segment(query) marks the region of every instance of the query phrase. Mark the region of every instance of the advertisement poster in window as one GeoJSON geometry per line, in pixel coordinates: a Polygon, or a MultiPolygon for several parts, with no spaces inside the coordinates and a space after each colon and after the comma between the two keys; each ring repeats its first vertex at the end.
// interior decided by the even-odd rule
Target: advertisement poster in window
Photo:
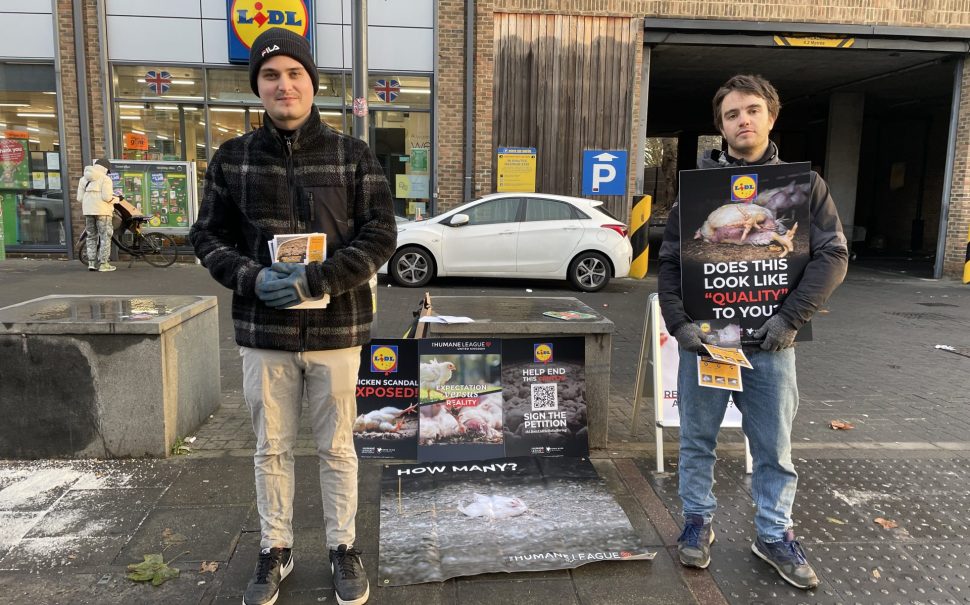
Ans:
{"type": "Polygon", "coordinates": [[[504,456],[503,415],[503,403],[501,377],[501,340],[420,339],[419,343],[420,363],[419,371],[420,389],[420,403],[418,461],[447,461],[480,460],[504,456]]]}
{"type": "Polygon", "coordinates": [[[196,173],[192,162],[160,162],[138,161],[111,159],[115,171],[112,175],[116,191],[122,193],[135,208],[152,217],[150,224],[154,229],[176,233],[187,233],[189,228],[194,221],[196,208],[196,173]]]}
{"type": "Polygon", "coordinates": [[[0,141],[0,188],[9,189],[30,189],[31,183],[27,147],[29,141],[25,138],[10,138],[8,132],[8,137],[0,141]]]}
{"type": "Polygon", "coordinates": [[[416,458],[418,427],[418,341],[414,339],[375,339],[362,348],[356,395],[358,415],[353,426],[354,441],[358,456],[363,459],[393,459],[412,460],[416,458]]]}

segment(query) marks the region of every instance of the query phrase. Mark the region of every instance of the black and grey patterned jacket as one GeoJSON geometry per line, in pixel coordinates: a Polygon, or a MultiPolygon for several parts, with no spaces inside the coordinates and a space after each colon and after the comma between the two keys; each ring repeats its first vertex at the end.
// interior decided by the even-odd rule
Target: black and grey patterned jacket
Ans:
{"type": "Polygon", "coordinates": [[[292,351],[336,349],[362,345],[370,339],[372,300],[368,280],[395,250],[397,234],[391,195],[384,173],[366,143],[334,131],[322,123],[315,107],[306,122],[290,138],[283,137],[267,117],[263,127],[222,144],[208,166],[199,217],[189,233],[197,257],[217,281],[233,290],[232,314],[237,344],[248,347],[292,351]],[[317,232],[328,233],[327,260],[307,266],[307,275],[311,296],[331,295],[326,310],[278,310],[265,306],[255,295],[256,278],[261,269],[272,264],[267,243],[275,234],[317,232]]]}

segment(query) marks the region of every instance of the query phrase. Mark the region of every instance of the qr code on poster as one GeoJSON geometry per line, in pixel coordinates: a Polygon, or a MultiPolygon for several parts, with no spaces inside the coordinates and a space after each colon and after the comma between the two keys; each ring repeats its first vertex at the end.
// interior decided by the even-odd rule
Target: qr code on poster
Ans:
{"type": "Polygon", "coordinates": [[[558,410],[558,393],[556,384],[545,384],[533,383],[531,386],[531,403],[532,411],[543,411],[558,410]]]}

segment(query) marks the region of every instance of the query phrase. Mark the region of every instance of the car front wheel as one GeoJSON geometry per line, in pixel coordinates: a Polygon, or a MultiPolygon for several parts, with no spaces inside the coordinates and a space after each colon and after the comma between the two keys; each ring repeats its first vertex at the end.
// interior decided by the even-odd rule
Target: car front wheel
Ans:
{"type": "Polygon", "coordinates": [[[605,287],[609,282],[611,274],[610,264],[604,255],[596,252],[584,252],[576,257],[570,264],[568,272],[568,278],[570,282],[576,289],[586,292],[596,292],[605,287]]]}
{"type": "Polygon", "coordinates": [[[389,266],[389,270],[392,277],[399,285],[407,287],[420,287],[426,285],[434,275],[434,262],[429,252],[417,247],[409,246],[397,251],[392,258],[389,266]]]}

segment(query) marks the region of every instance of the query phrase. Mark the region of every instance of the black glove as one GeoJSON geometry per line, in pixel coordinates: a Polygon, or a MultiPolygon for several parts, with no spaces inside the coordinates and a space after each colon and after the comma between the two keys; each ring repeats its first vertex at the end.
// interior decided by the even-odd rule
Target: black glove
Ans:
{"type": "Polygon", "coordinates": [[[687,352],[702,353],[706,352],[703,344],[714,344],[716,338],[710,334],[704,334],[700,327],[693,323],[688,322],[677,328],[673,335],[677,341],[680,348],[687,352]]]}
{"type": "Polygon", "coordinates": [[[781,315],[774,315],[767,320],[763,325],[752,334],[753,338],[758,339],[763,339],[761,346],[762,350],[777,352],[792,346],[797,332],[781,315]]]}
{"type": "Polygon", "coordinates": [[[274,308],[285,308],[310,299],[309,288],[306,273],[306,266],[301,263],[274,263],[268,270],[264,269],[257,278],[256,294],[268,306],[274,308]],[[268,271],[262,281],[263,271],[268,271]]]}

